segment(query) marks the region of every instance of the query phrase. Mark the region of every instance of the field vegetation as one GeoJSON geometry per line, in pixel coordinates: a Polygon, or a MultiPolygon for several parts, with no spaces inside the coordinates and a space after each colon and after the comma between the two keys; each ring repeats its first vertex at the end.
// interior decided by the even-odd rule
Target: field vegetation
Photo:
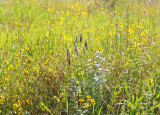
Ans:
{"type": "Polygon", "coordinates": [[[136,115],[145,114],[160,114],[160,32],[160,25],[159,21],[160,17],[160,5],[156,0],[151,3],[147,0],[7,0],[0,3],[0,114],[26,114],[24,115],[32,114],[77,115],[102,115],[107,114],[111,115],[126,114],[136,115]]]}

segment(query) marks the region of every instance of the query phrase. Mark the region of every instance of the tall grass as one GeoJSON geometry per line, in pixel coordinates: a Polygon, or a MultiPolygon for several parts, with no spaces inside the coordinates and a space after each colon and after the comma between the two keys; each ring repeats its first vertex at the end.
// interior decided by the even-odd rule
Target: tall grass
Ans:
{"type": "Polygon", "coordinates": [[[160,63],[159,16],[160,7],[157,1],[153,1],[151,5],[148,1],[137,0],[133,1],[129,0],[116,0],[74,1],[53,1],[49,0],[45,1],[41,0],[9,0],[4,2],[0,3],[0,53],[1,51],[0,62],[0,114],[66,114],[70,115],[75,114],[92,114],[96,115],[105,114],[159,114],[160,104],[159,106],[160,92],[159,80],[160,72],[160,63]]]}

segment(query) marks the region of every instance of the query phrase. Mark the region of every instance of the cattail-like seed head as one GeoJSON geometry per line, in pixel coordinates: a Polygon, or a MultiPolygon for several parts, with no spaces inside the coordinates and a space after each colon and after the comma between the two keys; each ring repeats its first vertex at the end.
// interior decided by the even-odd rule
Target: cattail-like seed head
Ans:
{"type": "Polygon", "coordinates": [[[75,51],[77,54],[78,56],[79,54],[79,49],[77,45],[77,41],[75,44],[75,51]]]}
{"type": "Polygon", "coordinates": [[[78,45],[78,33],[76,36],[76,42],[78,45]]]}
{"type": "Polygon", "coordinates": [[[80,42],[82,42],[82,31],[80,34],[80,42]]]}
{"type": "Polygon", "coordinates": [[[86,53],[86,49],[84,44],[83,47],[83,52],[86,53]]]}
{"type": "Polygon", "coordinates": [[[70,59],[71,57],[69,47],[67,45],[67,60],[69,66],[70,64],[70,59]]]}
{"type": "Polygon", "coordinates": [[[152,5],[153,0],[149,0],[149,4],[152,5]]]}
{"type": "Polygon", "coordinates": [[[88,49],[88,41],[86,37],[85,39],[85,45],[87,51],[88,49]]]}
{"type": "Polygon", "coordinates": [[[77,53],[77,46],[78,48],[77,42],[75,42],[75,50],[77,53]]]}
{"type": "Polygon", "coordinates": [[[79,55],[79,48],[77,46],[77,55],[79,55]]]}
{"type": "Polygon", "coordinates": [[[78,107],[81,106],[81,102],[79,101],[80,99],[80,91],[78,91],[78,107]]]}

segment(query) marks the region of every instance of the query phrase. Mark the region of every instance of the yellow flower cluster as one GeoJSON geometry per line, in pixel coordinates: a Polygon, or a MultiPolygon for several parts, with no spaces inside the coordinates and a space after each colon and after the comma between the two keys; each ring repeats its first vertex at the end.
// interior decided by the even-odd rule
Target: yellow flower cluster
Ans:
{"type": "Polygon", "coordinates": [[[0,105],[4,105],[4,98],[1,94],[0,99],[0,105]]]}
{"type": "Polygon", "coordinates": [[[21,112],[22,114],[22,109],[20,100],[18,100],[18,102],[14,104],[13,103],[13,108],[14,110],[18,110],[19,115],[21,112]]]}
{"type": "Polygon", "coordinates": [[[45,110],[49,113],[51,114],[51,111],[42,101],[41,106],[42,110],[44,110],[45,112],[45,110]]]}
{"type": "Polygon", "coordinates": [[[54,12],[54,10],[49,8],[48,11],[49,12],[54,12]]]}
{"type": "Polygon", "coordinates": [[[79,102],[83,102],[84,103],[83,106],[84,110],[85,109],[89,108],[90,104],[91,103],[94,107],[95,103],[95,100],[90,98],[92,97],[90,96],[86,96],[86,100],[84,101],[83,99],[79,99],[79,102]]]}
{"type": "Polygon", "coordinates": [[[22,29],[23,25],[22,23],[15,22],[17,21],[12,21],[13,24],[17,25],[17,27],[21,27],[22,29]]]}

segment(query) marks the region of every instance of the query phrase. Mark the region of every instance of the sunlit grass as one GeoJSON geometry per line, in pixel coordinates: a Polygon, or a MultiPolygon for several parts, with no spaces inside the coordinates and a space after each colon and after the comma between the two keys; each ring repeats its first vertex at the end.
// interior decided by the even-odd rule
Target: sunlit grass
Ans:
{"type": "Polygon", "coordinates": [[[93,114],[97,115],[104,114],[158,114],[160,107],[159,103],[160,95],[159,91],[160,61],[159,16],[160,5],[155,1],[151,4],[147,1],[118,0],[115,4],[114,0],[94,1],[54,1],[28,0],[24,1],[20,0],[9,0],[4,2],[0,3],[0,64],[0,114],[62,114],[66,114],[70,115],[75,114],[93,114]]]}

